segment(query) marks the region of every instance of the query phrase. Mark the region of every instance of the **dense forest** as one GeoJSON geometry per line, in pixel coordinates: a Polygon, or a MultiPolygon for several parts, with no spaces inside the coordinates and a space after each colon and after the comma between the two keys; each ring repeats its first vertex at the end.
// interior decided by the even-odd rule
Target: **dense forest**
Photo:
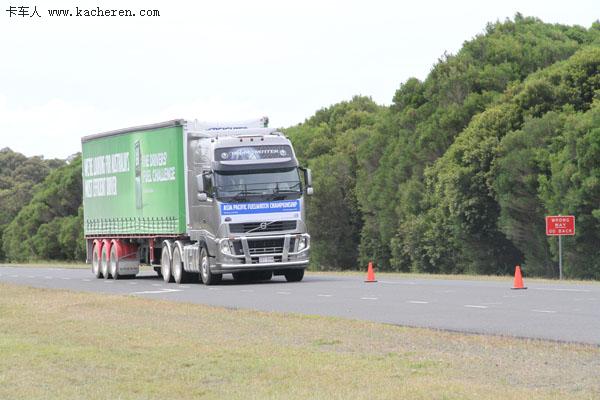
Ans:
{"type": "MultiPolygon", "coordinates": [[[[356,269],[373,260],[381,270],[451,273],[507,274],[519,263],[528,275],[555,277],[558,273],[557,239],[545,236],[544,215],[575,214],[577,235],[563,239],[565,275],[572,278],[600,279],[600,68],[600,22],[589,28],[551,24],[517,14],[514,19],[489,24],[482,34],[465,43],[457,55],[443,54],[423,82],[413,77],[400,85],[389,106],[380,106],[367,97],[358,97],[323,109],[299,125],[285,129],[302,163],[313,169],[315,195],[309,200],[308,215],[311,236],[313,269],[356,269]]],[[[81,193],[81,159],[77,155],[66,161],[28,158],[4,148],[0,153],[0,259],[19,261],[41,258],[77,260],[83,257],[81,193]]]]}
{"type": "Polygon", "coordinates": [[[436,63],[424,81],[412,78],[400,85],[390,107],[382,107],[363,96],[321,110],[302,124],[286,130],[303,162],[313,169],[315,192],[308,209],[311,234],[314,238],[312,257],[317,268],[357,268],[372,259],[383,270],[453,273],[502,274],[512,272],[519,263],[529,275],[558,276],[557,239],[545,237],[544,215],[575,214],[577,235],[563,238],[565,270],[568,277],[600,279],[600,37],[600,22],[589,28],[548,24],[518,15],[513,20],[489,24],[484,33],[467,42],[456,55],[445,55],[436,63]]]}

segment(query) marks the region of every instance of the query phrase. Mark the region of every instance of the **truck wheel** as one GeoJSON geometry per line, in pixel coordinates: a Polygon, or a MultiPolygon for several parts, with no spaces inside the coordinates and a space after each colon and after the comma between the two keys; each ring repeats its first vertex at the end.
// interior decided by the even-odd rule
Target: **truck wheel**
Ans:
{"type": "Polygon", "coordinates": [[[232,272],[233,279],[237,282],[241,283],[245,282],[249,282],[251,279],[251,274],[248,272],[234,272],[233,274],[232,272]]]}
{"type": "Polygon", "coordinates": [[[119,268],[118,261],[119,263],[117,252],[117,246],[113,245],[111,249],[109,262],[110,268],[109,267],[110,274],[113,278],[113,279],[117,280],[121,278],[122,277],[119,273],[119,268]]]}
{"type": "Polygon", "coordinates": [[[99,279],[103,277],[101,270],[101,242],[96,241],[94,244],[93,248],[92,263],[92,271],[94,275],[97,279],[99,279]]]}
{"type": "Polygon", "coordinates": [[[273,275],[272,271],[257,271],[256,274],[256,280],[261,281],[270,281],[273,275]]]}
{"type": "Polygon", "coordinates": [[[101,269],[104,279],[108,279],[111,277],[109,271],[109,260],[110,256],[108,252],[109,252],[109,248],[110,246],[106,243],[104,243],[102,247],[101,256],[101,269]]]}
{"type": "Polygon", "coordinates": [[[187,272],[184,270],[183,265],[181,254],[179,246],[175,245],[174,247],[172,259],[172,273],[174,280],[177,284],[186,283],[189,277],[187,272]]]}
{"type": "Polygon", "coordinates": [[[302,280],[304,275],[304,269],[292,269],[291,270],[287,270],[284,274],[287,281],[290,282],[298,282],[302,280]]]}
{"type": "Polygon", "coordinates": [[[166,241],[163,245],[161,255],[161,274],[163,278],[164,282],[168,283],[173,279],[171,274],[172,268],[172,256],[171,252],[170,247],[166,241]]]}
{"type": "Polygon", "coordinates": [[[205,247],[202,246],[200,256],[200,277],[205,285],[211,285],[216,284],[220,282],[222,278],[222,274],[213,274],[210,270],[210,265],[207,251],[205,247]]]}

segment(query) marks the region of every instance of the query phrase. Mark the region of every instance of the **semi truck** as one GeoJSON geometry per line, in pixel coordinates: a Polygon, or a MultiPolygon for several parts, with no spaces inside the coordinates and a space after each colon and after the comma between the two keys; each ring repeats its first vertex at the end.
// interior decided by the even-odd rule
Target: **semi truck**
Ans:
{"type": "Polygon", "coordinates": [[[219,283],[224,274],[231,274],[235,280],[269,280],[274,275],[283,275],[287,281],[301,281],[309,262],[310,240],[305,217],[305,197],[313,193],[310,170],[300,166],[290,141],[282,132],[268,127],[268,117],[251,121],[214,124],[181,119],[111,131],[82,137],[83,209],[87,259],[96,278],[113,279],[137,276],[141,265],[149,265],[167,282],[182,283],[196,279],[207,285],[219,283]]]}

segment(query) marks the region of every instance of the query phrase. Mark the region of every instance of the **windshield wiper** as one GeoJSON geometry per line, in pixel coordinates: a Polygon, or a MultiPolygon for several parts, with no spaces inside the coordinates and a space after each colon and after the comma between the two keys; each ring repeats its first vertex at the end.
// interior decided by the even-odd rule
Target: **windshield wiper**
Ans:
{"type": "Polygon", "coordinates": [[[254,195],[261,194],[254,191],[242,190],[238,192],[232,197],[233,202],[234,201],[238,201],[243,200],[249,195],[254,195]]]}

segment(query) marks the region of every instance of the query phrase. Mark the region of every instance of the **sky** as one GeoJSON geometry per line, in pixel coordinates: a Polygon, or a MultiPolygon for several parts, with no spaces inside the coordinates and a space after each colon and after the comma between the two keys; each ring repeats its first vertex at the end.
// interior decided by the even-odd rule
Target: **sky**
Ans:
{"type": "Polygon", "coordinates": [[[456,53],[465,41],[484,32],[487,23],[514,17],[517,12],[549,22],[590,27],[600,16],[598,1],[448,1],[311,1],[172,1],[0,0],[0,148],[9,147],[28,156],[41,155],[47,158],[65,158],[81,149],[80,137],[104,131],[180,118],[208,121],[235,121],[269,116],[271,127],[288,127],[302,122],[320,109],[359,95],[369,96],[379,104],[390,104],[396,89],[410,77],[425,78],[443,52],[456,53]],[[77,10],[95,10],[99,5],[101,9],[130,9],[136,17],[76,17],[77,10]],[[40,16],[10,15],[10,7],[28,7],[23,11],[28,15],[35,9],[40,16]],[[49,17],[49,9],[69,9],[72,17],[49,17]],[[159,10],[160,16],[140,16],[140,10],[159,10]]]}

